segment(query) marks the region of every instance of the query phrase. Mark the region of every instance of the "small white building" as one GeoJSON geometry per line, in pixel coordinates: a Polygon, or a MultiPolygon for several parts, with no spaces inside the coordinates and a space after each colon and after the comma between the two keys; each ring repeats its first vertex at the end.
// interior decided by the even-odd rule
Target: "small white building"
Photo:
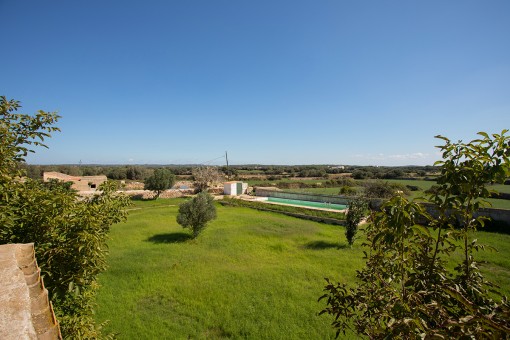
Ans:
{"type": "Polygon", "coordinates": [[[248,183],[246,183],[238,181],[231,181],[229,182],[225,182],[224,185],[224,194],[227,195],[237,196],[238,195],[245,194],[247,191],[248,187],[248,183]]]}

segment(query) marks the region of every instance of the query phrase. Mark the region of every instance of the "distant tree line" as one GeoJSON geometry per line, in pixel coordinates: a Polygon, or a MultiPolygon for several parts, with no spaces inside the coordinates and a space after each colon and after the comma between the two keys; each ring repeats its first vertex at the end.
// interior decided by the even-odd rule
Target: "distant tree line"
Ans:
{"type": "Polygon", "coordinates": [[[87,176],[106,175],[108,179],[117,180],[132,180],[143,181],[153,175],[154,171],[159,168],[163,168],[167,169],[175,175],[191,175],[191,171],[192,167],[165,166],[161,167],[157,166],[141,165],[32,165],[24,164],[21,166],[26,173],[28,177],[34,179],[41,179],[44,172],[58,172],[73,176],[87,176]]]}
{"type": "Polygon", "coordinates": [[[411,178],[417,177],[427,179],[424,177],[436,175],[437,171],[433,166],[413,167],[378,167],[368,166],[366,167],[357,167],[352,170],[352,177],[356,179],[388,179],[411,178]]]}
{"type": "MultiPolygon", "coordinates": [[[[409,178],[423,178],[434,175],[438,170],[432,166],[381,167],[371,166],[344,166],[322,165],[230,165],[229,167],[223,166],[215,167],[230,180],[239,179],[242,174],[244,177],[265,175],[270,180],[276,180],[295,177],[300,178],[312,177],[328,179],[332,174],[351,173],[354,179],[386,179],[409,178]]],[[[42,179],[43,172],[54,171],[74,176],[85,176],[106,175],[109,179],[118,180],[134,180],[143,181],[152,175],[155,169],[162,168],[166,169],[177,176],[189,176],[190,180],[193,175],[193,169],[200,167],[196,165],[33,165],[23,164],[22,166],[28,177],[35,179],[42,179]]]]}

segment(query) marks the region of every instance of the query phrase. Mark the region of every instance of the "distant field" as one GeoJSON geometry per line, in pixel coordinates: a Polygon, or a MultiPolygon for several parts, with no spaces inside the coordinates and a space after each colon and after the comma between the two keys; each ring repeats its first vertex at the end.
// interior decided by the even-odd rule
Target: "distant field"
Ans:
{"type": "MultiPolygon", "coordinates": [[[[417,198],[424,195],[424,191],[428,189],[436,183],[434,181],[418,180],[381,180],[389,182],[396,183],[406,186],[406,185],[415,186],[419,187],[420,190],[416,191],[411,191],[409,197],[413,199],[417,198]]],[[[341,188],[339,187],[334,187],[332,188],[307,188],[285,189],[285,191],[294,192],[304,192],[320,194],[333,195],[338,195],[341,188]]],[[[510,200],[496,199],[487,199],[492,205],[493,208],[504,209],[510,209],[510,200]]],[[[489,187],[499,192],[506,193],[510,193],[510,185],[497,184],[489,186],[489,187]]],[[[321,182],[316,180],[312,182],[321,182]]]]}
{"type": "Polygon", "coordinates": [[[304,178],[295,177],[291,178],[285,178],[274,180],[260,179],[262,180],[248,180],[247,183],[251,186],[261,186],[275,184],[279,182],[283,182],[290,183],[300,182],[312,184],[321,183],[328,181],[328,179],[312,179],[304,178]]]}
{"type": "MultiPolygon", "coordinates": [[[[403,185],[412,185],[420,187],[420,191],[415,191],[411,192],[411,198],[416,198],[423,195],[425,190],[429,189],[432,185],[437,184],[433,181],[413,180],[387,180],[390,182],[399,183],[403,185]]],[[[496,199],[486,199],[491,204],[493,208],[504,209],[510,209],[510,200],[496,199]]],[[[496,191],[506,193],[510,193],[510,185],[496,184],[494,185],[490,185],[489,188],[496,191]]]]}
{"type": "MultiPolygon", "coordinates": [[[[334,332],[330,326],[332,320],[327,316],[317,316],[323,305],[316,300],[322,293],[325,277],[355,284],[355,270],[362,266],[362,248],[359,239],[352,249],[346,246],[343,227],[333,226],[306,221],[274,213],[262,212],[246,208],[218,206],[218,218],[194,241],[189,239],[188,233],[174,221],[180,199],[161,200],[136,202],[127,222],[112,227],[110,246],[109,268],[100,278],[97,314],[97,321],[112,320],[105,330],[119,333],[119,339],[218,339],[222,338],[247,339],[334,339],[334,332]]],[[[481,266],[488,278],[500,285],[506,294],[510,294],[510,236],[480,232],[477,236],[480,242],[495,246],[500,252],[480,253],[479,258],[488,261],[481,266]]],[[[354,338],[351,333],[346,339],[354,338]]]]}
{"type": "Polygon", "coordinates": [[[334,188],[304,188],[288,189],[284,189],[284,191],[295,192],[313,193],[317,194],[332,195],[338,195],[341,188],[337,187],[332,187],[334,188]]]}

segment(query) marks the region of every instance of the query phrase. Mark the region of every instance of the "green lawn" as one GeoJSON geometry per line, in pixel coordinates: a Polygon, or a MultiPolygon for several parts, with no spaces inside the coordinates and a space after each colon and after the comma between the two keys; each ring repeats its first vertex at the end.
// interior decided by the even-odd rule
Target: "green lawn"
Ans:
{"type": "Polygon", "coordinates": [[[316,223],[273,213],[262,212],[247,208],[218,206],[218,218],[195,240],[189,239],[187,230],[183,230],[175,221],[177,206],[182,200],[162,200],[138,202],[130,213],[128,222],[113,226],[111,233],[109,268],[100,278],[101,287],[98,298],[97,320],[111,319],[106,331],[119,332],[119,339],[245,338],[258,339],[323,339],[334,338],[334,332],[330,327],[330,317],[316,315],[324,305],[316,300],[322,293],[325,277],[346,281],[352,280],[355,272],[362,264],[361,251],[358,244],[351,249],[346,247],[342,227],[316,223]]]}
{"type": "MultiPolygon", "coordinates": [[[[343,227],[334,226],[302,220],[274,213],[263,212],[247,208],[218,206],[218,216],[196,240],[190,240],[188,231],[182,228],[174,221],[181,198],[155,201],[137,201],[131,211],[128,222],[112,226],[110,246],[109,269],[99,277],[101,286],[98,297],[97,321],[111,320],[105,331],[119,333],[119,339],[208,339],[231,338],[266,339],[333,339],[335,334],[330,325],[331,317],[316,315],[324,306],[316,300],[322,293],[325,276],[340,281],[354,283],[356,269],[362,266],[362,250],[359,239],[352,249],[346,246],[343,227]]],[[[488,262],[483,267],[489,278],[500,284],[506,293],[510,294],[510,236],[486,233],[478,233],[479,242],[495,245],[501,252],[484,254],[482,258],[488,262]]]]}

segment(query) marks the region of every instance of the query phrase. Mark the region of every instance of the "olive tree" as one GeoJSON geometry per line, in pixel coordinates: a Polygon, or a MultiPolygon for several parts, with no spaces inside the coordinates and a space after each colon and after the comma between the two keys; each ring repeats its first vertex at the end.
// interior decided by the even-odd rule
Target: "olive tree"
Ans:
{"type": "Polygon", "coordinates": [[[155,199],[159,198],[160,194],[164,191],[172,187],[175,181],[175,176],[167,169],[156,169],[152,175],[146,179],[144,185],[144,189],[154,191],[156,195],[155,199]]]}
{"type": "Polygon", "coordinates": [[[507,299],[499,293],[496,286],[483,277],[474,255],[485,247],[477,243],[475,235],[477,229],[483,227],[486,218],[475,214],[482,207],[487,205],[486,199],[492,194],[487,187],[487,183],[502,182],[510,174],[510,137],[506,136],[507,129],[500,134],[479,133],[479,138],[467,143],[461,141],[454,143],[442,136],[436,136],[445,142],[440,148],[443,160],[436,162],[441,172],[437,180],[438,188],[423,199],[436,207],[438,214],[429,214],[422,204],[407,200],[401,195],[396,195],[385,203],[366,228],[367,246],[369,250],[365,252],[366,266],[357,273],[358,284],[354,288],[342,283],[334,283],[327,279],[325,293],[320,299],[326,300],[327,306],[321,313],[334,315],[333,326],[338,334],[350,329],[359,335],[377,338],[506,338],[510,333],[510,306],[507,299]],[[460,257],[459,261],[452,267],[449,262],[460,257]]]}
{"type": "Polygon", "coordinates": [[[34,116],[16,113],[20,106],[19,101],[9,100],[2,96],[0,100],[0,244],[11,243],[35,243],[37,260],[61,327],[63,338],[96,338],[100,336],[100,327],[95,325],[93,313],[94,298],[97,287],[97,275],[106,269],[107,239],[110,226],[125,219],[126,213],[124,209],[129,203],[128,198],[117,194],[113,183],[107,182],[100,186],[98,193],[92,197],[79,200],[76,193],[67,183],[47,183],[26,178],[23,168],[19,166],[35,145],[44,146],[44,140],[59,129],[53,126],[58,120],[59,116],[55,113],[40,111],[34,116]]]}
{"type": "Polygon", "coordinates": [[[184,228],[190,228],[194,239],[195,239],[206,226],[208,222],[216,218],[216,209],[214,205],[212,196],[205,192],[201,192],[190,200],[181,204],[179,207],[179,212],[177,216],[177,222],[184,228]]]}

